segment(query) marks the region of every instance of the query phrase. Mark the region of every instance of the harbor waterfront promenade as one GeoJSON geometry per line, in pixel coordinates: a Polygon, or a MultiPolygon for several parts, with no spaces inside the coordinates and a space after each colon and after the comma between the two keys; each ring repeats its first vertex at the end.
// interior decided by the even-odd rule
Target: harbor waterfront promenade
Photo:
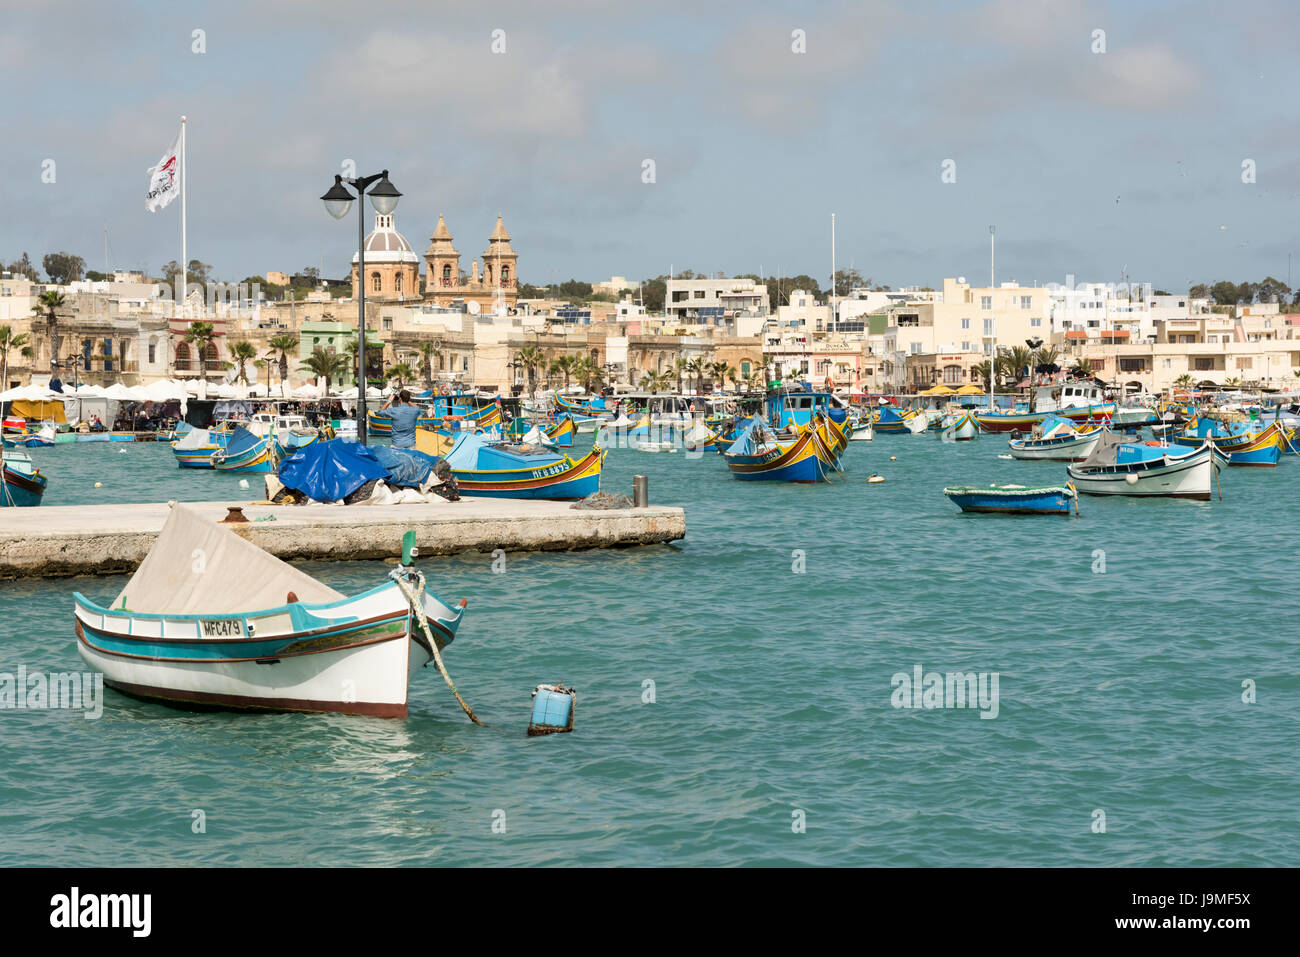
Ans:
{"type": "MultiPolygon", "coordinates": [[[[235,505],[249,521],[226,526],[282,560],[358,560],[398,558],[404,531],[415,530],[420,555],[448,555],[468,551],[554,551],[661,543],[682,539],[686,533],[684,508],[659,506],[617,509],[575,509],[567,502],[509,499],[465,498],[453,503],[370,506],[304,505],[257,505],[235,500],[193,503],[214,521],[221,521],[235,505]]],[[[146,555],[170,511],[167,503],[51,506],[28,509],[5,509],[0,516],[0,580],[122,573],[133,570],[146,555]]]]}

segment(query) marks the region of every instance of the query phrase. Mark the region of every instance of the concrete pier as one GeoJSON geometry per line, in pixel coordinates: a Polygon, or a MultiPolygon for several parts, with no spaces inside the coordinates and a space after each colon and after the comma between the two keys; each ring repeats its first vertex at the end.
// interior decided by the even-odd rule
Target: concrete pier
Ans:
{"type": "MultiPolygon", "coordinates": [[[[685,536],[685,516],[682,508],[656,506],[609,510],[572,509],[568,502],[479,498],[466,498],[454,503],[377,506],[275,506],[233,501],[190,503],[218,522],[226,517],[228,506],[240,506],[250,522],[225,526],[283,560],[353,560],[398,558],[404,531],[415,529],[420,557],[475,551],[569,550],[671,542],[685,536]]],[[[0,509],[0,580],[132,572],[146,555],[169,513],[167,503],[124,505],[64,506],[0,509]]]]}

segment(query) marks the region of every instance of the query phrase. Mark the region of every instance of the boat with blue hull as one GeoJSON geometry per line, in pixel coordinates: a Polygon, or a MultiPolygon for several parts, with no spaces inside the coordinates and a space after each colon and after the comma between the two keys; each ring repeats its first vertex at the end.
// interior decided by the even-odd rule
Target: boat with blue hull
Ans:
{"type": "MultiPolygon", "coordinates": [[[[828,432],[837,428],[831,423],[813,423],[797,426],[792,433],[776,433],[761,419],[753,419],[722,457],[734,478],[747,481],[779,481],[801,483],[829,481],[831,474],[839,469],[838,461],[842,449],[833,438],[828,440],[828,432]]],[[[842,432],[834,431],[834,435],[843,436],[842,432]]]]}
{"type": "Polygon", "coordinates": [[[47,477],[34,466],[30,457],[25,451],[18,449],[11,449],[0,452],[0,507],[34,507],[40,505],[48,483],[47,477]]]}
{"type": "Polygon", "coordinates": [[[929,418],[923,414],[912,409],[901,409],[887,405],[879,408],[875,414],[873,424],[874,431],[883,434],[918,434],[929,429],[929,418]]]}
{"type": "Polygon", "coordinates": [[[1060,486],[1027,487],[1018,485],[994,485],[989,487],[965,486],[946,487],[943,493],[964,512],[1033,515],[1069,515],[1072,509],[1077,513],[1077,492],[1071,484],[1060,486]]]}
{"type": "Polygon", "coordinates": [[[230,438],[231,433],[220,430],[199,429],[190,427],[183,433],[178,427],[177,434],[181,436],[171,444],[171,449],[178,466],[182,468],[191,468],[210,469],[214,467],[212,458],[215,453],[224,449],[230,438]]]}
{"type": "Polygon", "coordinates": [[[73,594],[75,635],[80,653],[90,667],[104,675],[104,683],[125,694],[184,708],[324,712],[402,718],[408,714],[409,676],[446,647],[456,635],[467,602],[452,607],[423,586],[423,579],[406,567],[396,569],[383,584],[351,597],[342,595],[203,516],[196,506],[175,505],[148,555],[117,598],[105,607],[79,593],[73,594]],[[418,608],[429,625],[427,635],[414,611],[418,608]]]}
{"type": "Polygon", "coordinates": [[[494,441],[483,435],[466,431],[453,436],[417,429],[417,451],[443,458],[452,470],[458,490],[466,496],[567,500],[580,499],[598,491],[605,453],[597,444],[584,456],[576,460],[562,453],[539,446],[494,441]]]}
{"type": "Polygon", "coordinates": [[[245,428],[239,426],[231,436],[226,446],[213,452],[211,457],[213,466],[217,471],[240,473],[271,473],[276,471],[277,463],[272,436],[259,436],[245,428]]]}
{"type": "Polygon", "coordinates": [[[1275,467],[1280,461],[1283,445],[1288,443],[1284,430],[1275,420],[1260,430],[1247,423],[1227,423],[1205,418],[1198,418],[1185,430],[1174,437],[1174,442],[1179,445],[1193,447],[1209,442],[1225,455],[1229,465],[1255,467],[1275,467]]]}

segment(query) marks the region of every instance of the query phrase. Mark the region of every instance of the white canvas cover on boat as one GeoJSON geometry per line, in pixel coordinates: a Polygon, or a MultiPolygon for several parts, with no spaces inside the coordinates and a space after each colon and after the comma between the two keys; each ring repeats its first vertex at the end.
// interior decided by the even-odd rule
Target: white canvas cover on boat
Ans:
{"type": "Polygon", "coordinates": [[[192,506],[175,504],[153,546],[112,606],[115,610],[125,604],[127,611],[168,614],[218,614],[252,612],[284,605],[291,590],[300,602],[334,602],[346,597],[207,518],[192,506]]]}
{"type": "Polygon", "coordinates": [[[212,442],[208,430],[195,428],[184,434],[182,438],[177,441],[173,447],[179,451],[192,451],[211,446],[212,442]]]}

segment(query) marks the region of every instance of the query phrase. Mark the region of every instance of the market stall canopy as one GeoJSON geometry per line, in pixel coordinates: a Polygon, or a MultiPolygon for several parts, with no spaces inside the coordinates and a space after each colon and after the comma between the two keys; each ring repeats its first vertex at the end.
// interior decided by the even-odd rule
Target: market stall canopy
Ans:
{"type": "Polygon", "coordinates": [[[986,394],[985,390],[972,384],[966,384],[956,390],[956,394],[963,395],[982,395],[986,394]]]}

